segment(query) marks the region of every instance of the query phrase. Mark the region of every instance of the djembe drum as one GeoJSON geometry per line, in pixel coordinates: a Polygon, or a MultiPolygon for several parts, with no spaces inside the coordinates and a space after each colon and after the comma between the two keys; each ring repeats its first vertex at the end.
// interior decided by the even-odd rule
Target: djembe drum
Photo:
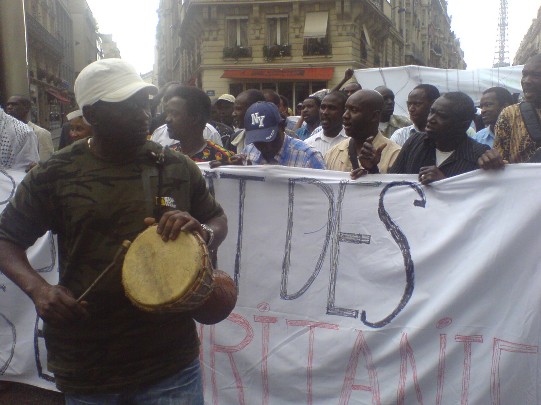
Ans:
{"type": "Polygon", "coordinates": [[[227,318],[234,308],[236,304],[237,296],[237,288],[232,278],[226,273],[220,270],[215,270],[213,276],[214,282],[214,286],[212,291],[202,305],[192,312],[192,316],[197,322],[209,325],[218,323],[227,318]]]}
{"type": "Polygon", "coordinates": [[[122,282],[126,295],[135,306],[149,312],[189,312],[196,321],[206,324],[218,323],[230,314],[236,303],[237,291],[233,280],[225,272],[213,269],[206,244],[198,233],[181,231],[178,237],[173,241],[164,242],[156,232],[156,227],[152,226],[144,231],[131,243],[125,256],[122,272],[122,282]]]}
{"type": "Polygon", "coordinates": [[[126,295],[134,305],[145,311],[154,312],[183,312],[192,310],[200,306],[209,296],[213,287],[212,267],[206,244],[198,233],[181,231],[177,239],[164,242],[156,232],[156,227],[152,226],[144,231],[133,241],[126,254],[122,270],[122,282],[126,295]]]}

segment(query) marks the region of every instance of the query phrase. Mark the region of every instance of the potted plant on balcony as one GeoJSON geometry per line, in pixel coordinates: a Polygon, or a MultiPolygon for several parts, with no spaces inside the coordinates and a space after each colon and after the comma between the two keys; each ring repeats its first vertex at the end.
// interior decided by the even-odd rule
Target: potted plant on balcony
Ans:
{"type": "Polygon", "coordinates": [[[237,45],[236,45],[232,47],[228,47],[224,48],[223,54],[224,58],[231,58],[238,59],[244,57],[250,57],[251,55],[251,48],[237,45]]]}
{"type": "Polygon", "coordinates": [[[263,54],[266,60],[273,60],[274,58],[287,56],[291,56],[291,45],[288,44],[282,45],[275,44],[271,46],[264,46],[263,49],[263,54]]]}

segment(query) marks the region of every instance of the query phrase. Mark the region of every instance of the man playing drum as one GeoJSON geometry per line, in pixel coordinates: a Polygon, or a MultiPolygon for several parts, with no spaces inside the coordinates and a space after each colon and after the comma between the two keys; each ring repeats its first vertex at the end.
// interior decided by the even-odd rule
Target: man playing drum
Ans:
{"type": "Polygon", "coordinates": [[[208,191],[200,170],[189,158],[146,140],[149,117],[149,94],[156,91],[155,87],[144,82],[132,66],[119,59],[103,59],[88,65],[79,75],[75,84],[76,100],[94,131],[93,137],[80,140],[53,155],[51,159],[30,171],[0,218],[0,269],[33,300],[39,316],[44,320],[44,332],[48,355],[48,369],[54,373],[57,387],[66,394],[66,404],[204,404],[198,357],[199,343],[194,322],[190,316],[182,313],[147,313],[138,309],[126,298],[121,284],[120,263],[80,302],[76,300],[110,263],[124,240],[132,240],[156,218],[159,238],[174,244],[181,230],[197,231],[212,251],[227,235],[227,221],[224,212],[208,191]],[[29,264],[24,251],[49,229],[58,235],[60,285],[49,285],[29,264]]]}

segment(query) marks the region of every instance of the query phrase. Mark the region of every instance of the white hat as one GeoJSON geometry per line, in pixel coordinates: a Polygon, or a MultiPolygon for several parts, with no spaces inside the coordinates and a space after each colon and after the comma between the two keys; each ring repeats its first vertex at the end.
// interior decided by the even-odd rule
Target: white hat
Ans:
{"type": "Polygon", "coordinates": [[[99,59],[85,67],[80,73],[75,81],[74,90],[77,103],[81,109],[85,106],[94,104],[98,101],[111,102],[120,102],[126,100],[140,90],[147,88],[150,90],[150,94],[156,94],[158,90],[154,85],[145,82],[136,71],[134,67],[128,63],[118,58],[99,59]]]}
{"type": "Polygon", "coordinates": [[[226,101],[231,103],[235,103],[235,97],[233,95],[227,94],[222,94],[218,99],[217,101],[221,100],[226,101]]]}
{"type": "Polygon", "coordinates": [[[80,117],[83,115],[81,110],[76,110],[71,112],[66,116],[68,121],[70,121],[75,118],[80,117]]]}

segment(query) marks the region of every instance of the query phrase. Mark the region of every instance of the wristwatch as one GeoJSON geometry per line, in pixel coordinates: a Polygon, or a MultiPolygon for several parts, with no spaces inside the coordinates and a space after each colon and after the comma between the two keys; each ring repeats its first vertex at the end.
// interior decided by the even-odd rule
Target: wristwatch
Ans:
{"type": "Polygon", "coordinates": [[[210,246],[214,239],[214,232],[212,228],[207,225],[202,223],[201,226],[201,228],[205,230],[209,235],[209,238],[207,242],[206,240],[206,245],[209,246],[210,246]]]}

